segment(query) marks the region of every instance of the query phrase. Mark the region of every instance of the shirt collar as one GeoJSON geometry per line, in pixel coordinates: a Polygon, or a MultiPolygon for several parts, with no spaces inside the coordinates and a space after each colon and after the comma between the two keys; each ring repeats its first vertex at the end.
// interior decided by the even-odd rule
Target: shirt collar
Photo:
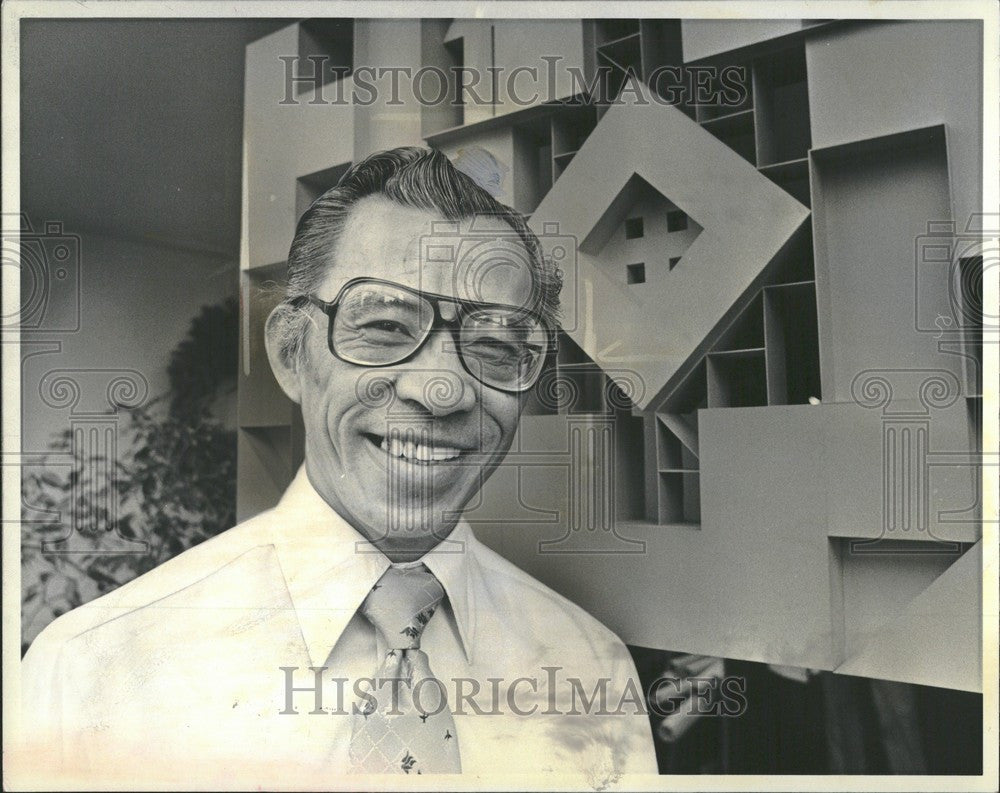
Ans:
{"type": "Polygon", "coordinates": [[[467,661],[472,664],[475,635],[476,593],[479,588],[481,572],[476,557],[478,542],[463,517],[458,523],[450,535],[437,546],[422,557],[422,561],[444,587],[453,611],[467,661]]]}
{"type": "MultiPolygon", "coordinates": [[[[391,564],[390,560],[335,511],[315,489],[303,464],[275,509],[274,542],[286,583],[312,664],[322,666],[345,628],[373,586],[391,564]]],[[[472,664],[474,637],[474,583],[479,572],[475,557],[477,542],[465,521],[461,520],[450,535],[421,559],[442,584],[452,608],[467,660],[472,664]]]]}

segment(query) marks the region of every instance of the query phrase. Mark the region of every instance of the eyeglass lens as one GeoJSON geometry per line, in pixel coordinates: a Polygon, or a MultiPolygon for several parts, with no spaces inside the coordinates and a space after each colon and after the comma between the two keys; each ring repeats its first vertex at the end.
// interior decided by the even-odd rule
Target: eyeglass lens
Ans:
{"type": "MultiPolygon", "coordinates": [[[[382,283],[362,282],[348,288],[340,298],[331,335],[331,341],[338,356],[361,365],[387,365],[404,360],[426,340],[433,327],[435,315],[433,304],[420,295],[382,283]]],[[[505,389],[524,390],[533,384],[542,368],[546,351],[546,332],[537,318],[526,312],[504,307],[476,307],[464,313],[458,337],[460,350],[466,366],[471,373],[486,384],[505,389]]]]}

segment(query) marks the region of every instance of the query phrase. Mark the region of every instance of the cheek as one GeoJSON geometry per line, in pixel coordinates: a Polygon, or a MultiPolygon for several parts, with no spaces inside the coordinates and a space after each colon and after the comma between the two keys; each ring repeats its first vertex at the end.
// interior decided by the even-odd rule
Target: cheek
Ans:
{"type": "Polygon", "coordinates": [[[353,402],[354,388],[347,384],[353,384],[354,380],[350,372],[337,371],[339,367],[347,366],[328,355],[319,358],[320,366],[315,357],[310,358],[303,367],[301,383],[302,393],[302,407],[304,423],[308,426],[325,427],[336,422],[337,416],[345,411],[353,402]]]}
{"type": "Polygon", "coordinates": [[[498,393],[488,395],[484,394],[482,402],[484,412],[491,418],[499,428],[502,441],[506,444],[513,436],[517,428],[521,411],[524,403],[518,396],[498,393]]]}
{"type": "Polygon", "coordinates": [[[312,364],[306,364],[301,381],[302,395],[302,407],[305,418],[315,420],[323,410],[327,388],[327,377],[312,364]]]}

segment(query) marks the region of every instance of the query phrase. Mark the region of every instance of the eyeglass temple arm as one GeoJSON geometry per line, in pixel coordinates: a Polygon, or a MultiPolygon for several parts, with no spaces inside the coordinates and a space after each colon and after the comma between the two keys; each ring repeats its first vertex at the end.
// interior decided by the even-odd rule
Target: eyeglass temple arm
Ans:
{"type": "Polygon", "coordinates": [[[308,295],[302,296],[305,300],[307,302],[317,307],[323,311],[328,313],[329,311],[337,306],[337,301],[327,302],[320,299],[314,295],[310,294],[308,295]]]}

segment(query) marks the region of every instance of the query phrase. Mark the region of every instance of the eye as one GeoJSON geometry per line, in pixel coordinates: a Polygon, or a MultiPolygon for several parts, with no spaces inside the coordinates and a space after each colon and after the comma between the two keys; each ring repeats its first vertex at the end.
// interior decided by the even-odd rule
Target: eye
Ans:
{"type": "Polygon", "coordinates": [[[412,338],[412,334],[407,326],[393,320],[383,319],[385,320],[377,320],[366,323],[361,326],[361,330],[367,333],[371,333],[402,336],[412,338]]]}
{"type": "Polygon", "coordinates": [[[518,360],[524,356],[525,352],[523,345],[509,343],[496,338],[486,337],[481,337],[468,345],[469,351],[474,355],[481,357],[488,357],[493,359],[518,360]]]}

